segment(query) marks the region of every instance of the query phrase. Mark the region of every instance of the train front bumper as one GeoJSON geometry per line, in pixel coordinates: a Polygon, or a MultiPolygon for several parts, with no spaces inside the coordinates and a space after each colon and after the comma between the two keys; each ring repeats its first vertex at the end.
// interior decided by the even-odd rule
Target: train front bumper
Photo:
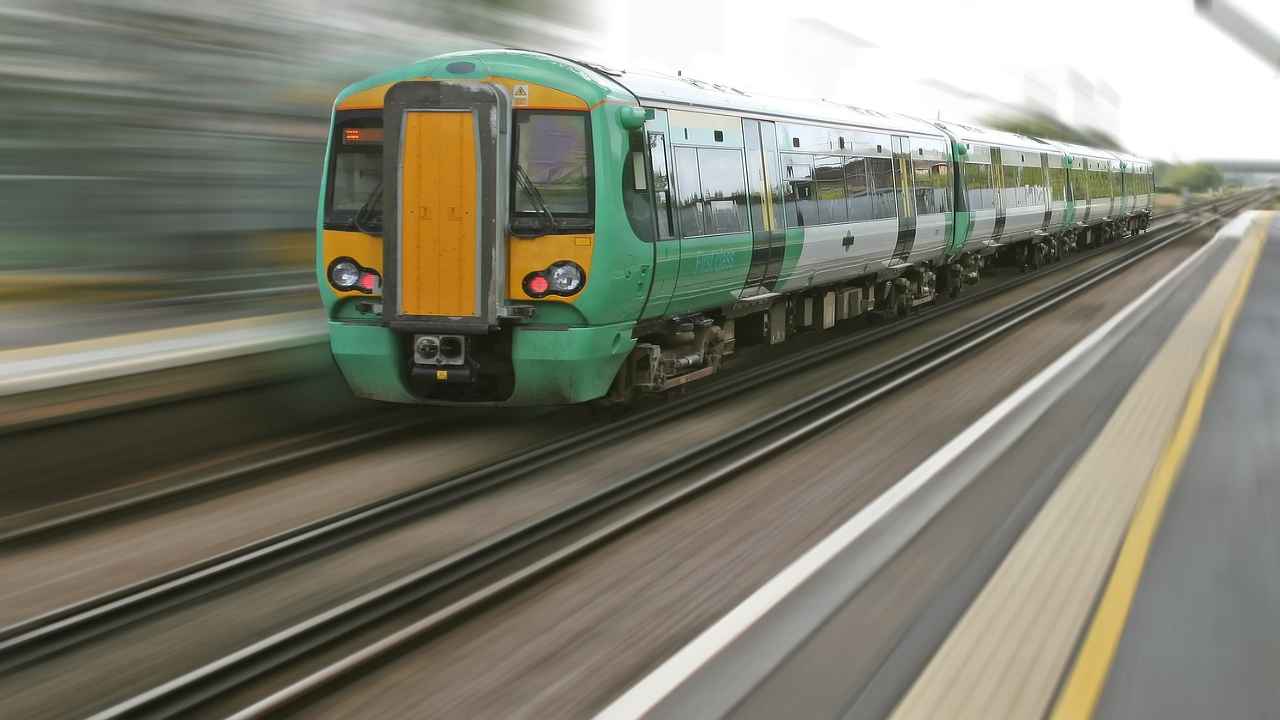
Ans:
{"type": "Polygon", "coordinates": [[[389,402],[465,406],[526,406],[572,404],[598,398],[606,393],[623,360],[636,344],[631,334],[634,323],[589,327],[510,327],[504,332],[511,332],[511,371],[514,375],[514,389],[503,399],[464,401],[431,398],[416,390],[410,379],[412,359],[404,336],[378,324],[329,321],[330,346],[335,360],[353,393],[360,397],[389,402]]]}

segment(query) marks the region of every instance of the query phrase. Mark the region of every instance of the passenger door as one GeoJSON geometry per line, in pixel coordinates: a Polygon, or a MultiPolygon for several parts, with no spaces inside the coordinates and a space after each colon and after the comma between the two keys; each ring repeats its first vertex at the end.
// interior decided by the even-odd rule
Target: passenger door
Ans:
{"type": "Polygon", "coordinates": [[[749,219],[744,152],[741,147],[715,147],[676,144],[672,150],[675,204],[680,239],[680,269],[667,313],[674,316],[737,303],[750,266],[753,241],[749,219]]]}
{"type": "MultiPolygon", "coordinates": [[[[664,131],[648,131],[647,136],[650,185],[654,200],[653,204],[657,217],[657,234],[654,244],[654,270],[649,294],[641,318],[659,317],[665,315],[679,275],[680,253],[680,241],[673,228],[670,158],[664,131]]],[[[661,124],[665,131],[665,121],[661,124]]]]}
{"type": "Polygon", "coordinates": [[[916,228],[916,213],[911,156],[911,146],[909,138],[902,136],[892,136],[891,141],[894,160],[894,177],[897,197],[898,233],[897,241],[889,264],[903,263],[907,262],[915,240],[916,228]]]}
{"type": "Polygon", "coordinates": [[[991,237],[991,244],[998,244],[1002,237],[1007,219],[1007,214],[1005,188],[1005,176],[1001,150],[993,146],[991,150],[991,168],[993,201],[995,212],[995,222],[991,237]]]}
{"type": "Polygon", "coordinates": [[[776,127],[774,122],[743,119],[748,185],[748,199],[752,229],[752,256],[743,293],[743,297],[772,292],[780,271],[785,249],[785,227],[782,208],[782,192],[779,181],[781,177],[776,127]]]}

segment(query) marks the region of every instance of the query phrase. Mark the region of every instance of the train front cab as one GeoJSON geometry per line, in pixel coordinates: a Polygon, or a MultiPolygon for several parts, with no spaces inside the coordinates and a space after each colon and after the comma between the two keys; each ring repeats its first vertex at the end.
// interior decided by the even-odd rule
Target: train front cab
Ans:
{"type": "MultiPolygon", "coordinates": [[[[602,395],[634,342],[630,335],[640,303],[613,303],[610,311],[592,313],[577,306],[590,295],[591,278],[615,274],[607,253],[596,252],[595,172],[600,170],[592,152],[593,126],[600,122],[587,98],[533,82],[492,77],[474,61],[449,63],[453,76],[442,82],[425,75],[351,89],[338,99],[330,145],[329,174],[322,200],[317,268],[330,312],[331,351],[355,394],[384,401],[485,404],[548,404],[577,402],[602,395]],[[335,278],[356,278],[354,287],[341,288],[335,278]]],[[[608,282],[600,282],[592,307],[608,306],[608,282]]]]}

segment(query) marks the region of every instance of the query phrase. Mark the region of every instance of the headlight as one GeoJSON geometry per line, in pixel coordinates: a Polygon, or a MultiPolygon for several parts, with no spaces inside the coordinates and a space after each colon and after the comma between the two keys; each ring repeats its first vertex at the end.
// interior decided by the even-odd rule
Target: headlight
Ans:
{"type": "Polygon", "coordinates": [[[561,295],[570,295],[579,291],[582,287],[585,278],[582,269],[574,263],[562,262],[554,265],[549,269],[548,276],[549,288],[551,292],[561,295]]]}
{"type": "Polygon", "coordinates": [[[329,266],[328,275],[330,283],[337,289],[341,291],[356,291],[368,294],[374,294],[381,291],[381,277],[376,271],[361,267],[357,262],[348,257],[341,257],[334,260],[329,266]]]}
{"type": "Polygon", "coordinates": [[[356,287],[361,275],[361,269],[354,261],[346,258],[340,258],[331,264],[329,270],[329,280],[338,290],[350,290],[356,287]]]}
{"type": "Polygon", "coordinates": [[[578,293],[583,287],[585,283],[585,273],[579,265],[571,261],[558,261],[545,270],[532,272],[525,276],[522,286],[526,294],[535,298],[541,298],[550,295],[569,296],[578,293]]]}

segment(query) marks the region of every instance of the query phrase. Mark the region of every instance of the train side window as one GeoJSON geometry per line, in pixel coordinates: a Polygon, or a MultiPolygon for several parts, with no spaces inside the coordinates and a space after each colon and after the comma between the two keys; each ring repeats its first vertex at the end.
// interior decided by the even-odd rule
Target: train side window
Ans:
{"type": "Polygon", "coordinates": [[[670,193],[670,180],[668,168],[665,138],[661,133],[649,133],[648,140],[652,184],[657,221],[657,236],[660,240],[674,238],[670,193]]]}
{"type": "Polygon", "coordinates": [[[930,182],[939,212],[949,212],[953,211],[952,193],[953,189],[953,184],[951,172],[951,164],[945,161],[933,160],[930,167],[930,182]]]}
{"type": "Polygon", "coordinates": [[[915,201],[917,214],[924,215],[940,212],[934,207],[934,198],[931,191],[929,173],[929,162],[917,158],[912,161],[912,172],[914,176],[913,186],[916,197],[915,201]]]}
{"type": "Polygon", "coordinates": [[[870,191],[866,171],[866,162],[864,158],[845,158],[844,171],[850,219],[856,222],[869,220],[874,217],[872,210],[870,191]]]}
{"type": "Polygon", "coordinates": [[[1024,195],[1024,202],[1028,205],[1044,205],[1044,187],[1045,181],[1043,168],[1036,166],[1027,166],[1022,168],[1022,184],[1024,195]]]}
{"type": "Polygon", "coordinates": [[[945,162],[934,160],[923,160],[918,158],[912,161],[917,214],[935,214],[949,211],[949,191],[950,178],[949,165],[945,162]]]}
{"type": "Polygon", "coordinates": [[[742,150],[732,149],[676,147],[674,151],[678,198],[678,214],[682,235],[688,237],[744,231],[748,226],[747,188],[742,150]]]}
{"type": "Polygon", "coordinates": [[[896,201],[893,178],[893,162],[890,158],[876,157],[867,158],[867,173],[872,200],[871,206],[874,218],[879,219],[896,217],[896,201]]]}
{"type": "Polygon", "coordinates": [[[1083,169],[1077,168],[1072,168],[1069,174],[1072,194],[1075,201],[1083,201],[1087,202],[1089,198],[1089,190],[1086,173],[1083,169]]]}
{"type": "Polygon", "coordinates": [[[701,186],[698,169],[698,155],[696,149],[687,147],[674,147],[675,172],[677,196],[677,212],[681,233],[686,237],[706,234],[701,209],[701,186]]]}
{"type": "Polygon", "coordinates": [[[1006,206],[1011,207],[1017,207],[1024,205],[1024,194],[1022,190],[1021,173],[1022,167],[1010,165],[1003,167],[1004,179],[1004,187],[1006,190],[1006,206]]]}
{"type": "MultiPolygon", "coordinates": [[[[1051,189],[1051,197],[1054,202],[1066,201],[1066,181],[1065,177],[1066,173],[1065,169],[1061,167],[1051,167],[1049,170],[1049,177],[1051,189]]],[[[1060,162],[1056,158],[1053,162],[1060,162]]]]}
{"type": "Polygon", "coordinates": [[[801,227],[817,224],[817,212],[813,182],[814,171],[812,159],[809,155],[790,153],[782,153],[785,188],[784,202],[788,227],[801,227]]]}
{"type": "Polygon", "coordinates": [[[650,191],[652,186],[646,161],[644,133],[633,132],[628,135],[629,147],[623,177],[622,197],[625,211],[633,232],[640,238],[646,241],[655,240],[655,220],[653,198],[650,191]]]}
{"type": "Polygon", "coordinates": [[[849,218],[846,202],[846,188],[843,170],[843,158],[838,156],[820,156],[815,159],[815,191],[818,210],[818,222],[823,223],[847,222],[849,218]]]}
{"type": "Polygon", "coordinates": [[[735,149],[699,148],[697,152],[701,184],[705,230],[711,234],[742,232],[748,228],[747,186],[742,151],[735,149]]]}
{"type": "Polygon", "coordinates": [[[990,164],[976,163],[965,163],[964,168],[968,202],[970,210],[976,210],[989,209],[993,207],[993,198],[991,168],[990,164]]]}

